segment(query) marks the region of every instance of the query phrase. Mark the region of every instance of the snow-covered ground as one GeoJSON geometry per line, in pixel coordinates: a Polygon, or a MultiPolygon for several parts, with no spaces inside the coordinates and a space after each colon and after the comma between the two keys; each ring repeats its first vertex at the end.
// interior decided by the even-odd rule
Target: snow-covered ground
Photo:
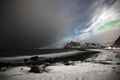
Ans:
{"type": "MultiPolygon", "coordinates": [[[[120,50],[116,49],[115,51],[114,49],[112,50],[113,49],[109,50],[104,49],[106,50],[101,50],[97,49],[99,50],[95,49],[98,51],[99,51],[101,52],[97,54],[96,57],[88,58],[87,61],[89,61],[98,62],[99,64],[99,62],[109,64],[119,64],[120,62],[120,50]]],[[[95,50],[94,49],[94,51],[95,51],[95,50]]]]}
{"type": "Polygon", "coordinates": [[[65,65],[61,63],[57,63],[54,65],[53,65],[46,67],[46,71],[48,72],[40,73],[29,73],[30,68],[25,66],[21,66],[12,68],[10,68],[7,70],[3,72],[0,72],[0,80],[120,80],[120,64],[116,64],[120,62],[120,53],[117,49],[116,51],[114,50],[106,50],[96,49],[93,51],[97,50],[95,51],[100,51],[100,53],[99,53],[93,57],[89,58],[84,62],[78,61],[73,61],[74,65],[65,65]],[[102,63],[103,61],[104,63],[104,64],[102,63]],[[108,64],[109,63],[111,64],[108,64]]]}

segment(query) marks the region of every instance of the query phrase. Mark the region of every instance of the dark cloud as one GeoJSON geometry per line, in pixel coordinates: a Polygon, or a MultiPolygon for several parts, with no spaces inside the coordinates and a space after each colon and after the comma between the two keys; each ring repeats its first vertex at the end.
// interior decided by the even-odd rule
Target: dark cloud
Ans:
{"type": "Polygon", "coordinates": [[[118,1],[116,0],[104,0],[104,3],[110,6],[116,3],[118,1]]]}
{"type": "MultiPolygon", "coordinates": [[[[120,17],[119,15],[120,13],[119,5],[120,1],[116,0],[9,0],[11,1],[5,0],[1,0],[0,3],[0,47],[1,49],[10,48],[20,48],[18,49],[27,48],[40,48],[51,44],[55,44],[60,41],[60,43],[64,43],[67,42],[61,39],[63,39],[69,37],[67,36],[72,36],[77,33],[77,36],[80,32],[80,34],[84,34],[84,32],[88,30],[89,32],[92,31],[101,25],[109,21],[111,21],[115,19],[119,19],[120,17]],[[106,15],[103,17],[101,16],[106,15]]],[[[57,47],[57,45],[54,45],[54,47],[57,47]]],[[[81,35],[80,38],[81,40],[81,35]]]]}
{"type": "Polygon", "coordinates": [[[21,0],[13,0],[9,1],[1,1],[1,13],[0,26],[1,24],[0,36],[1,40],[0,41],[0,48],[38,48],[42,46],[45,46],[65,36],[68,31],[67,32],[69,24],[71,21],[71,20],[67,15],[62,8],[62,4],[64,6],[66,5],[68,0],[64,0],[59,1],[53,0],[32,0],[25,0],[27,1],[21,0]],[[66,18],[68,17],[69,19],[66,18]]]}

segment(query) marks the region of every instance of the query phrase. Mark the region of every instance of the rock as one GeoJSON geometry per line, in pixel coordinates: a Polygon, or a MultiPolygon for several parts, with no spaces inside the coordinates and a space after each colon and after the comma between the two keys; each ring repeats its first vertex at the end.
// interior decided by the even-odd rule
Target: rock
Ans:
{"type": "Polygon", "coordinates": [[[35,65],[33,65],[30,70],[29,72],[38,73],[40,73],[41,70],[40,70],[39,66],[35,65]]]}
{"type": "Polygon", "coordinates": [[[120,35],[116,40],[113,45],[116,46],[120,47],[120,35]]]}

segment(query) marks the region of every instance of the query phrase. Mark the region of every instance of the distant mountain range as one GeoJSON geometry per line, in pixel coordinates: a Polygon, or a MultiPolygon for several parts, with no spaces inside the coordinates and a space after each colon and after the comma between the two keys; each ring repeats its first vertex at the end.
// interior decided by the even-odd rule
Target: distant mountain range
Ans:
{"type": "Polygon", "coordinates": [[[90,49],[98,49],[103,48],[105,47],[101,45],[98,43],[85,43],[73,42],[69,42],[69,44],[68,42],[64,48],[77,48],[90,49]]]}

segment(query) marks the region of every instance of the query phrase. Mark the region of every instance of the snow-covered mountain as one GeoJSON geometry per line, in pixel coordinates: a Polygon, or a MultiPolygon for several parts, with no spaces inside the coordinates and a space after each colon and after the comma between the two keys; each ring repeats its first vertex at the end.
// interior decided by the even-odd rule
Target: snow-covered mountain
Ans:
{"type": "Polygon", "coordinates": [[[104,47],[98,43],[84,43],[74,42],[70,42],[69,44],[68,42],[64,48],[82,48],[85,49],[83,48],[88,49],[99,49],[104,47]]]}
{"type": "Polygon", "coordinates": [[[83,43],[81,47],[84,48],[88,48],[99,49],[104,47],[98,43],[84,43],[84,45],[83,43]]]}

